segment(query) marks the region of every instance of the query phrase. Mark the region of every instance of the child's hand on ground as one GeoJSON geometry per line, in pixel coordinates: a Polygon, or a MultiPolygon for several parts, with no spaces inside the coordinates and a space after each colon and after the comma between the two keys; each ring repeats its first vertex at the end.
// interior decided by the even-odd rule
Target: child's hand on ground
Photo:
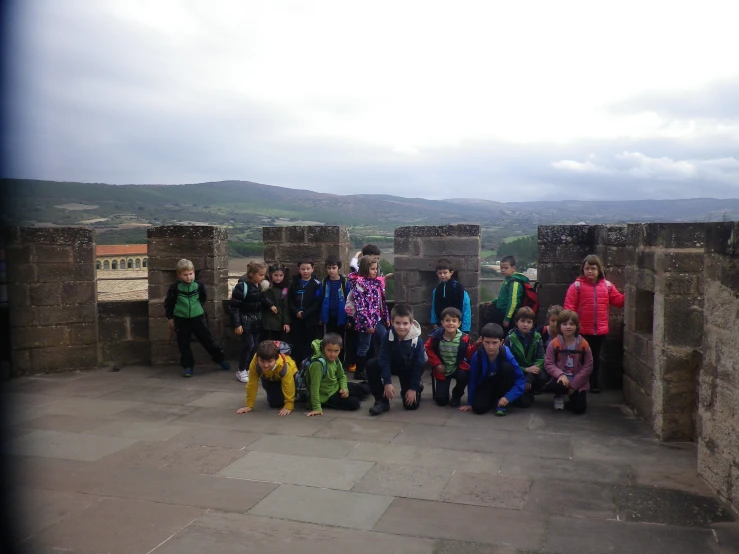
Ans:
{"type": "Polygon", "coordinates": [[[306,414],[307,417],[318,416],[323,416],[322,411],[311,411],[306,414]]]}
{"type": "Polygon", "coordinates": [[[278,308],[275,306],[273,306],[269,309],[271,309],[272,313],[277,314],[278,312],[278,308]]]}
{"type": "Polygon", "coordinates": [[[384,386],[384,397],[388,399],[388,400],[392,400],[394,398],[395,394],[394,386],[392,384],[388,384],[384,386]]]}
{"type": "Polygon", "coordinates": [[[349,395],[349,391],[346,389],[343,389],[339,390],[339,393],[342,398],[347,398],[349,395]]]}
{"type": "Polygon", "coordinates": [[[243,333],[243,327],[241,326],[239,326],[235,328],[235,334],[241,336],[243,333]]]}
{"type": "Polygon", "coordinates": [[[283,330],[285,333],[289,333],[290,331],[290,326],[288,325],[284,325],[283,328],[283,330]]]}
{"type": "Polygon", "coordinates": [[[570,383],[566,375],[562,375],[558,378],[557,382],[565,386],[565,387],[569,387],[570,383]]]}
{"type": "Polygon", "coordinates": [[[409,406],[411,406],[416,400],[417,399],[417,395],[416,391],[410,390],[408,390],[405,395],[405,404],[409,406]]]}
{"type": "Polygon", "coordinates": [[[174,331],[175,329],[175,324],[174,319],[169,319],[168,322],[170,330],[174,331]]]}
{"type": "Polygon", "coordinates": [[[539,367],[534,365],[535,366],[530,366],[524,369],[526,373],[530,373],[536,375],[538,375],[540,373],[540,369],[539,367]]]}
{"type": "Polygon", "coordinates": [[[471,411],[471,406],[467,405],[463,405],[458,408],[459,411],[464,412],[471,411]]]}
{"type": "Polygon", "coordinates": [[[278,416],[286,416],[290,414],[292,410],[286,408],[282,408],[278,413],[278,416]]]}
{"type": "Polygon", "coordinates": [[[242,414],[247,413],[253,410],[253,408],[249,407],[243,407],[239,409],[238,409],[236,413],[238,414],[242,414]]]}
{"type": "Polygon", "coordinates": [[[500,407],[504,407],[508,405],[509,403],[508,399],[504,397],[501,397],[498,403],[499,408],[500,407]]]}

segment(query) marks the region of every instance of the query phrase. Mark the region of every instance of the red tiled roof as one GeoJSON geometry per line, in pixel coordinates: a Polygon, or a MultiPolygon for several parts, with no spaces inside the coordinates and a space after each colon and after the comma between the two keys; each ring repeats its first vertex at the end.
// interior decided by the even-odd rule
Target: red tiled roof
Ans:
{"type": "Polygon", "coordinates": [[[100,245],[96,246],[96,256],[111,256],[126,255],[147,254],[147,244],[137,244],[135,245],[100,245]]]}

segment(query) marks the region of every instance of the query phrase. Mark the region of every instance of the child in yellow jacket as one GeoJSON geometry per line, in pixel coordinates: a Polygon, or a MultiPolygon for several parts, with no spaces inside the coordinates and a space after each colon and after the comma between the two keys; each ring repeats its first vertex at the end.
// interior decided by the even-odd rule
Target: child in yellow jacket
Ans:
{"type": "Polygon", "coordinates": [[[249,367],[249,379],[246,385],[246,406],[237,410],[238,414],[248,413],[253,410],[258,390],[258,384],[260,380],[267,395],[269,407],[275,409],[280,408],[278,416],[287,416],[293,411],[295,398],[295,376],[297,372],[296,364],[290,357],[280,353],[279,348],[273,341],[266,340],[260,343],[249,367]]]}

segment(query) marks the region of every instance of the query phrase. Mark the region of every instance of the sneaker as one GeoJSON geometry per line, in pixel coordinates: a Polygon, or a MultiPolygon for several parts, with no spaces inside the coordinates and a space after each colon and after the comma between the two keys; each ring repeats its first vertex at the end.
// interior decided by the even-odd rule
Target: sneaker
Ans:
{"type": "Polygon", "coordinates": [[[194,371],[192,367],[187,367],[189,368],[185,368],[182,374],[182,377],[188,378],[193,376],[193,371],[194,371]]]}
{"type": "Polygon", "coordinates": [[[376,401],[372,407],[369,410],[370,415],[376,416],[388,411],[389,411],[390,407],[389,402],[376,401]]]}
{"type": "Polygon", "coordinates": [[[460,397],[456,397],[452,396],[449,402],[449,406],[455,408],[459,407],[461,403],[461,399],[460,397]]]}
{"type": "Polygon", "coordinates": [[[356,371],[356,363],[355,363],[348,366],[348,372],[353,373],[356,371]]]}
{"type": "Polygon", "coordinates": [[[563,410],[564,408],[564,399],[562,395],[555,395],[554,398],[554,409],[557,410],[563,410]]]}
{"type": "Polygon", "coordinates": [[[219,366],[220,364],[221,369],[226,371],[231,369],[231,368],[230,364],[226,361],[225,360],[221,362],[220,362],[219,366]]]}
{"type": "Polygon", "coordinates": [[[236,378],[242,383],[248,383],[249,372],[247,368],[246,370],[237,370],[236,373],[236,378]]]}
{"type": "Polygon", "coordinates": [[[498,416],[504,416],[508,413],[507,412],[505,407],[498,407],[496,412],[495,415],[498,416]]]}

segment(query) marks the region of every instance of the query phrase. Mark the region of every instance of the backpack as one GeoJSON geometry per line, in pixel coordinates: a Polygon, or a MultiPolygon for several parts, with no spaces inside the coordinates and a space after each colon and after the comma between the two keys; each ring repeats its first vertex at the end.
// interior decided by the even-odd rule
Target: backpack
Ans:
{"type": "Polygon", "coordinates": [[[585,355],[587,350],[584,348],[577,350],[567,349],[563,349],[558,336],[551,341],[554,345],[555,359],[555,365],[558,361],[560,355],[565,354],[580,354],[581,365],[585,363],[585,355]]]}
{"type": "Polygon", "coordinates": [[[275,340],[274,339],[274,344],[278,347],[280,354],[287,356],[291,354],[291,345],[283,341],[275,340]]]}
{"type": "MultiPolygon", "coordinates": [[[[577,290],[578,294],[578,299],[579,297],[581,286],[581,282],[577,279],[574,283],[574,285],[577,290]]],[[[605,279],[605,283],[610,296],[610,292],[611,293],[613,286],[611,282],[605,279]]]]}
{"type": "Polygon", "coordinates": [[[327,363],[324,357],[320,356],[316,357],[308,357],[301,362],[299,370],[295,374],[295,401],[304,403],[308,402],[310,398],[309,383],[308,384],[309,374],[308,370],[311,364],[315,361],[320,361],[322,366],[322,374],[325,378],[327,371],[327,363]]]}
{"type": "Polygon", "coordinates": [[[538,316],[539,309],[540,307],[539,303],[537,290],[539,283],[537,282],[533,285],[529,282],[522,282],[523,290],[522,307],[527,307],[531,308],[534,312],[535,316],[538,316]]]}

